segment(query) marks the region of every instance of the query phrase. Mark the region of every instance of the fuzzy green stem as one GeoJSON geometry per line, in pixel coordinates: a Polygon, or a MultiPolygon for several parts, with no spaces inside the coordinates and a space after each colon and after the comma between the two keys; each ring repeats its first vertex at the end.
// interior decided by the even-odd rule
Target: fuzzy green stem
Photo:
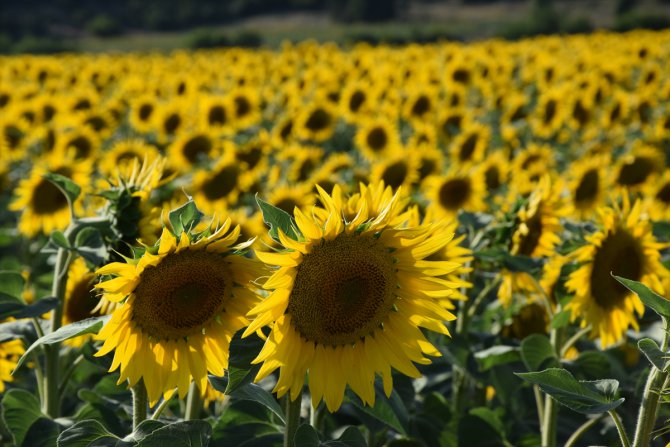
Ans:
{"type": "MultiPolygon", "coordinates": [[[[668,376],[668,373],[660,370],[654,366],[652,366],[644,389],[641,406],[640,406],[634,439],[633,443],[633,447],[641,447],[649,445],[651,434],[655,425],[657,414],[660,395],[660,391],[668,376]]],[[[670,329],[668,326],[668,322],[664,317],[663,326],[665,335],[661,347],[661,352],[667,352],[670,340],[670,329]]]]}
{"type": "MultiPolygon", "coordinates": [[[[556,447],[557,417],[558,407],[556,402],[550,395],[545,397],[544,417],[541,430],[542,447],[556,447]]],[[[552,328],[550,332],[550,342],[557,356],[560,355],[563,336],[563,328],[556,329],[552,328]]]]}
{"type": "Polygon", "coordinates": [[[142,379],[140,379],[131,389],[132,393],[133,411],[132,420],[133,418],[133,430],[136,430],[139,425],[145,420],[147,419],[147,414],[148,402],[147,391],[142,379]]]}
{"type": "Polygon", "coordinates": [[[566,442],[565,447],[571,447],[575,446],[575,444],[583,434],[587,432],[590,428],[599,422],[604,416],[604,413],[599,416],[595,417],[589,419],[576,430],[570,437],[566,442]]]}
{"type": "Polygon", "coordinates": [[[191,420],[198,419],[202,410],[203,404],[202,397],[200,391],[195,382],[191,382],[187,398],[185,414],[184,418],[186,421],[191,420]]]}
{"type": "MultiPolygon", "coordinates": [[[[59,388],[60,384],[58,375],[59,371],[59,363],[60,343],[54,343],[45,346],[44,398],[42,402],[42,409],[44,413],[53,418],[60,417],[60,401],[59,388]]],[[[73,259],[72,253],[63,248],[59,248],[56,260],[52,289],[52,295],[58,299],[57,304],[51,314],[51,333],[61,327],[62,322],[63,306],[68,275],[69,266],[73,259]]]]}
{"type": "Polygon", "coordinates": [[[569,350],[571,348],[585,335],[589,333],[592,329],[590,325],[580,330],[571,337],[563,346],[560,351],[560,358],[563,359],[569,350]]]}
{"type": "Polygon", "coordinates": [[[625,429],[619,416],[614,409],[607,412],[611,416],[618,431],[620,438],[623,447],[631,447],[630,442],[626,433],[625,429]]]}
{"type": "Polygon", "coordinates": [[[295,434],[300,424],[300,418],[302,398],[300,394],[296,400],[291,401],[290,394],[287,394],[285,399],[286,405],[285,409],[286,419],[286,424],[284,436],[284,447],[293,447],[294,445],[295,434]]]}
{"type": "Polygon", "coordinates": [[[544,402],[542,394],[540,389],[538,385],[533,385],[533,389],[535,398],[539,422],[540,426],[542,426],[544,419],[544,402]]]}
{"type": "Polygon", "coordinates": [[[166,399],[164,398],[160,404],[158,406],[152,415],[150,419],[153,420],[158,420],[158,419],[164,410],[166,409],[170,402],[174,394],[174,392],[170,397],[166,399]]]}

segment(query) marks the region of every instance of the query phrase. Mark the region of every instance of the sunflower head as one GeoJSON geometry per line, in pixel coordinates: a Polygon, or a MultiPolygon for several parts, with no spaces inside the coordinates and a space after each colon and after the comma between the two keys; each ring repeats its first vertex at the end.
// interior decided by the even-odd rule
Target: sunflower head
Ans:
{"type": "Polygon", "coordinates": [[[172,221],[176,223],[172,230],[165,228],[158,242],[152,247],[146,247],[141,257],[123,263],[115,262],[102,267],[97,273],[108,279],[96,285],[108,301],[120,303],[97,337],[105,342],[97,353],[98,357],[114,350],[114,357],[110,371],[120,368],[119,383],[127,380],[131,386],[142,378],[146,386],[152,405],[163,395],[170,396],[176,387],[181,397],[185,396],[192,379],[203,394],[206,390],[208,372],[221,377],[228,365],[228,345],[234,334],[248,323],[245,315],[258,300],[251,282],[263,274],[257,263],[243,254],[252,241],[235,245],[240,234],[240,227],[231,228],[231,222],[228,218],[221,227],[211,226],[200,232],[186,231],[197,224],[185,212],[195,207],[190,201],[191,206],[174,212],[172,221]]]}
{"type": "Polygon", "coordinates": [[[375,376],[380,373],[387,396],[392,390],[391,367],[414,378],[420,375],[414,363],[430,363],[424,355],[440,355],[420,331],[422,327],[448,335],[444,322],[455,318],[448,310],[453,289],[459,286],[445,277],[459,268],[461,263],[451,260],[430,261],[425,258],[447,247],[454,235],[440,223],[426,223],[408,227],[409,216],[404,210],[399,194],[382,185],[362,186],[359,194],[346,200],[336,188],[332,197],[318,186],[320,205],[309,217],[299,208],[294,208],[295,228],[289,234],[279,231],[279,239],[286,251],[275,253],[256,253],[262,261],[278,267],[263,287],[271,293],[249,313],[254,319],[245,332],[246,336],[266,325],[273,324],[270,334],[255,363],[264,363],[255,379],[260,380],[280,367],[279,379],[274,390],[280,395],[289,392],[294,401],[300,393],[307,373],[313,406],[324,399],[329,410],[334,411],[340,407],[347,384],[365,403],[373,405],[375,397],[374,386],[375,376]]]}

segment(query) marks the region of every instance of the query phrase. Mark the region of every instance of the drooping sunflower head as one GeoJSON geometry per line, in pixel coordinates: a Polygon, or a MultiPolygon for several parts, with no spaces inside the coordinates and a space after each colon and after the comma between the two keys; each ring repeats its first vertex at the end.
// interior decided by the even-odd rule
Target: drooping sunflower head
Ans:
{"type": "Polygon", "coordinates": [[[231,230],[231,222],[228,218],[221,227],[209,229],[203,232],[174,234],[166,228],[156,246],[148,248],[140,258],[123,263],[111,263],[98,270],[97,274],[115,276],[96,285],[104,294],[105,299],[121,304],[97,336],[105,342],[96,355],[100,356],[115,351],[110,371],[120,368],[119,384],[128,380],[130,387],[142,379],[146,385],[150,402],[154,405],[161,395],[170,396],[176,387],[180,397],[184,397],[191,381],[195,381],[201,393],[206,392],[207,372],[221,377],[228,365],[228,346],[233,335],[248,323],[245,315],[258,301],[252,282],[263,273],[257,262],[241,254],[252,241],[235,245],[240,233],[239,226],[231,230]]]}
{"type": "Polygon", "coordinates": [[[631,207],[625,195],[621,207],[599,209],[598,216],[600,230],[588,237],[587,244],[572,253],[573,259],[582,264],[580,268],[572,273],[566,283],[567,289],[574,293],[574,297],[566,307],[572,311],[572,320],[580,319],[582,327],[592,326],[591,334],[594,338],[599,337],[603,348],[620,341],[628,327],[639,328],[635,313],[642,315],[645,309],[637,295],[631,292],[613,278],[611,274],[642,282],[659,293],[663,293],[662,279],[668,276],[668,272],[660,262],[660,250],[666,245],[657,242],[653,236],[650,223],[642,212],[642,205],[639,200],[631,207]]]}
{"type": "Polygon", "coordinates": [[[290,235],[279,232],[279,239],[287,250],[279,253],[258,253],[260,260],[279,267],[263,286],[272,293],[249,313],[255,318],[246,331],[247,335],[266,325],[273,323],[271,332],[255,363],[263,363],[256,379],[260,380],[280,367],[279,378],[274,390],[280,395],[290,392],[291,398],[296,399],[302,389],[306,372],[309,372],[309,386],[314,406],[324,399],[329,411],[339,409],[347,384],[365,403],[373,405],[375,397],[374,386],[375,376],[380,373],[387,396],[392,390],[391,367],[413,377],[420,376],[414,363],[430,363],[424,355],[440,355],[418,328],[422,327],[448,335],[444,322],[455,319],[446,309],[455,284],[442,277],[461,267],[458,262],[424,260],[442,249],[454,238],[440,223],[424,224],[409,228],[391,224],[399,214],[397,197],[388,186],[381,195],[392,197],[381,210],[373,208],[366,198],[371,188],[361,192],[357,214],[350,220],[343,218],[342,200],[336,200],[318,187],[320,199],[328,218],[306,215],[298,207],[294,211],[297,233],[290,235]]]}

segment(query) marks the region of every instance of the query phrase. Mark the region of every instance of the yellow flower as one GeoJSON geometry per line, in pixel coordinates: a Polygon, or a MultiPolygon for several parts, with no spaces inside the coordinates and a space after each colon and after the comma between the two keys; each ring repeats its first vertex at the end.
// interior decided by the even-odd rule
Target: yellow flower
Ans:
{"type": "MultiPolygon", "coordinates": [[[[63,308],[63,324],[68,324],[80,321],[98,315],[97,309],[100,300],[93,288],[95,284],[96,274],[89,270],[85,262],[82,258],[77,258],[71,265],[69,269],[63,308]]],[[[75,347],[80,346],[87,340],[92,337],[85,335],[65,341],[71,346],[75,347]]]]}
{"type": "Polygon", "coordinates": [[[629,326],[637,330],[638,326],[635,312],[641,316],[644,312],[644,307],[638,296],[627,289],[611,277],[610,273],[629,279],[642,282],[659,293],[663,293],[662,278],[669,274],[660,262],[660,250],[667,245],[656,242],[652,232],[651,224],[642,213],[641,201],[636,201],[632,209],[626,195],[620,209],[606,208],[599,210],[597,217],[602,229],[587,237],[588,244],[576,250],[570,255],[583,266],[571,274],[566,284],[567,289],[575,294],[566,307],[572,312],[571,316],[572,320],[581,320],[581,327],[592,326],[591,337],[599,337],[603,349],[619,341],[629,326]]]}
{"type": "Polygon", "coordinates": [[[111,279],[97,284],[96,288],[102,290],[106,299],[113,302],[124,302],[113,313],[111,318],[97,336],[105,342],[96,355],[101,356],[114,350],[114,356],[110,371],[120,368],[119,384],[127,380],[131,386],[143,379],[152,406],[163,395],[168,398],[176,387],[180,397],[184,398],[192,379],[203,394],[207,387],[207,373],[222,376],[228,364],[228,346],[234,333],[248,324],[246,314],[259,299],[250,283],[263,273],[256,262],[238,254],[237,250],[245,248],[249,243],[234,246],[240,233],[239,226],[229,232],[231,225],[229,219],[210,236],[198,238],[185,233],[177,237],[164,228],[157,251],[148,248],[141,258],[124,263],[111,263],[96,271],[101,275],[116,275],[111,279]]]}
{"type": "Polygon", "coordinates": [[[21,339],[17,339],[15,340],[7,341],[0,344],[0,393],[4,392],[5,388],[5,382],[9,382],[13,381],[12,371],[13,371],[20,356],[24,353],[24,348],[21,339]]]}
{"type": "Polygon", "coordinates": [[[323,399],[331,412],[339,409],[347,384],[366,404],[373,405],[375,398],[374,384],[376,373],[381,375],[385,393],[389,396],[393,388],[391,367],[414,378],[421,375],[413,363],[431,363],[424,355],[439,356],[439,351],[423,336],[420,327],[448,335],[444,322],[456,318],[441,304],[452,294],[453,284],[440,277],[460,268],[460,263],[448,261],[425,261],[426,257],[444,248],[454,236],[438,223],[406,228],[390,224],[400,213],[398,198],[389,188],[384,189],[380,213],[370,205],[376,201],[372,194],[380,188],[370,187],[361,192],[357,204],[357,213],[352,220],[344,220],[341,205],[319,187],[320,200],[329,216],[326,220],[310,217],[295,208],[296,223],[303,236],[295,240],[280,232],[280,239],[287,251],[279,253],[256,253],[263,262],[279,267],[263,286],[272,293],[248,314],[255,318],[243,335],[249,335],[261,327],[272,324],[272,330],[255,362],[263,364],[255,380],[260,380],[279,368],[279,378],[274,390],[280,396],[290,392],[291,400],[297,399],[302,390],[305,374],[309,372],[309,386],[314,408],[323,399]]]}

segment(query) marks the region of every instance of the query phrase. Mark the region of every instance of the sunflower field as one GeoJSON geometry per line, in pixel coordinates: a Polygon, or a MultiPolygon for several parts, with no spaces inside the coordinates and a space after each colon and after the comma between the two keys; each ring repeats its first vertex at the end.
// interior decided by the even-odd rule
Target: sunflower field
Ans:
{"type": "Polygon", "coordinates": [[[31,447],[272,446],[665,446],[670,442],[670,257],[670,32],[634,32],[504,41],[388,46],[288,43],[277,49],[231,49],[188,52],[0,56],[0,438],[3,446],[31,447]]]}

